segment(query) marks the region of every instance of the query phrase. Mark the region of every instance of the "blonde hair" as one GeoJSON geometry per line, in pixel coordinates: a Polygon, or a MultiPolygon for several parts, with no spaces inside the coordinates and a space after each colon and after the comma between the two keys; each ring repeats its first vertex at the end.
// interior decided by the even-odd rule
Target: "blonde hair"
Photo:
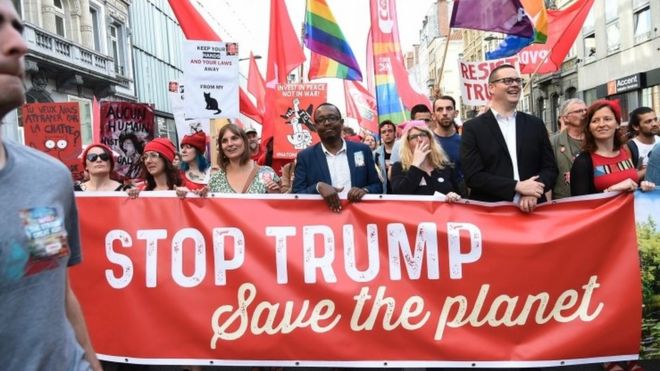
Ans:
{"type": "Polygon", "coordinates": [[[430,151],[429,158],[433,167],[434,168],[443,169],[449,162],[448,156],[440,145],[436,141],[432,132],[428,127],[412,127],[405,131],[401,139],[400,153],[400,157],[403,171],[408,171],[412,164],[414,148],[411,147],[408,138],[412,130],[415,129],[428,135],[430,146],[430,151]]]}

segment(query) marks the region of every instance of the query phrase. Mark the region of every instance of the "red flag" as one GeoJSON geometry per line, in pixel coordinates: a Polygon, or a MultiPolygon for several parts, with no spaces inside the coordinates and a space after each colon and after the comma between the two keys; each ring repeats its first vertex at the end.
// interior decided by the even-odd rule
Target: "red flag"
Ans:
{"type": "Polygon", "coordinates": [[[376,101],[372,94],[359,82],[351,80],[344,80],[344,91],[346,103],[346,116],[351,117],[357,120],[360,127],[373,133],[378,133],[378,121],[376,101]]]}
{"type": "Polygon", "coordinates": [[[259,112],[262,114],[265,112],[266,94],[266,89],[265,82],[257,66],[254,56],[251,51],[250,56],[250,64],[249,68],[247,85],[247,89],[256,99],[256,104],[259,112]]]}
{"type": "Polygon", "coordinates": [[[271,0],[271,8],[269,38],[269,49],[267,75],[268,87],[273,88],[276,83],[288,84],[287,74],[305,61],[304,53],[298,38],[291,23],[285,1],[283,0],[271,0]]]}
{"type": "Polygon", "coordinates": [[[543,74],[558,71],[565,58],[575,41],[595,0],[578,0],[570,6],[562,10],[548,10],[548,38],[546,44],[534,44],[522,50],[519,54],[519,60],[521,73],[530,74],[535,72],[543,74]],[[539,67],[540,63],[544,63],[539,67]]]}
{"type": "MultiPolygon", "coordinates": [[[[193,40],[221,41],[221,39],[213,30],[206,21],[196,10],[188,0],[169,0],[169,3],[181,27],[186,39],[193,40]]],[[[240,112],[252,119],[262,124],[263,118],[257,109],[246,94],[241,87],[239,94],[239,102],[240,112]]]]}
{"type": "Polygon", "coordinates": [[[262,149],[265,153],[269,139],[273,137],[274,131],[274,123],[278,114],[275,110],[275,105],[271,103],[275,100],[275,88],[278,83],[284,84],[287,83],[287,74],[305,61],[304,53],[298,38],[291,23],[286,5],[284,0],[271,0],[268,64],[266,77],[267,81],[266,98],[266,102],[270,103],[266,107],[265,119],[262,129],[262,140],[261,145],[262,149]]]}
{"type": "Polygon", "coordinates": [[[94,95],[92,105],[92,133],[93,143],[100,143],[100,134],[101,130],[100,121],[101,123],[100,105],[98,101],[94,95]]]}

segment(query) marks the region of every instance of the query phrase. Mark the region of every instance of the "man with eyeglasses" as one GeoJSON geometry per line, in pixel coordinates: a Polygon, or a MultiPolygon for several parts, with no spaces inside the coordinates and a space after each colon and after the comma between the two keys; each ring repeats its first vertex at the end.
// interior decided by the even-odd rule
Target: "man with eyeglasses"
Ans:
{"type": "Polygon", "coordinates": [[[561,104],[559,112],[559,120],[561,124],[561,131],[553,135],[550,140],[557,165],[559,174],[552,193],[552,199],[559,199],[571,196],[570,189],[570,172],[574,159],[581,151],[584,135],[584,121],[586,117],[587,108],[583,100],[577,98],[573,98],[565,101],[561,104]]]}
{"type": "MultiPolygon", "coordinates": [[[[64,164],[39,151],[7,141],[0,137],[0,203],[4,217],[0,226],[0,359],[0,364],[3,370],[40,370],[45,369],[74,370],[101,369],[89,339],[79,303],[69,284],[67,268],[81,261],[79,230],[71,174],[64,164]]],[[[24,27],[11,1],[0,0],[0,119],[24,103],[24,57],[28,47],[22,37],[24,27]]]]}
{"type": "Polygon", "coordinates": [[[368,193],[377,194],[382,192],[382,185],[376,171],[373,155],[369,147],[362,143],[347,141],[342,138],[342,129],[344,121],[337,107],[329,103],[320,104],[314,113],[314,125],[320,138],[320,142],[298,153],[293,186],[293,193],[314,194],[320,194],[333,212],[341,212],[340,195],[345,195],[350,202],[358,202],[368,193]]]}
{"type": "Polygon", "coordinates": [[[545,194],[554,187],[558,172],[547,131],[543,122],[534,116],[516,110],[524,83],[514,66],[506,63],[492,70],[488,80],[489,93],[491,97],[490,108],[487,112],[464,123],[461,147],[461,161],[466,184],[470,190],[469,199],[489,202],[514,201],[523,212],[532,212],[538,203],[546,201],[545,194]]]}

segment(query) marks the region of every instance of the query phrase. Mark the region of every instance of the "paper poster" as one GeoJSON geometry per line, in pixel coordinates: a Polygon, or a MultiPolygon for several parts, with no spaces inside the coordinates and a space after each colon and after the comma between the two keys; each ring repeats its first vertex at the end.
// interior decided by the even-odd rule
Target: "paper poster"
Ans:
{"type": "Polygon", "coordinates": [[[185,114],[187,119],[216,118],[237,118],[239,114],[239,87],[238,44],[234,43],[203,41],[191,41],[184,41],[184,54],[183,58],[184,64],[184,80],[186,89],[185,96],[185,114]]]}

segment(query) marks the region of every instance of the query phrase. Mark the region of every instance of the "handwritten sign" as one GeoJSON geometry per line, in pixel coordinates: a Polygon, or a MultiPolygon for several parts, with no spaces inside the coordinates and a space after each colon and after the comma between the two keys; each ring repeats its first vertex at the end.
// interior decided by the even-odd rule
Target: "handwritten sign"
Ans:
{"type": "Polygon", "coordinates": [[[67,103],[34,103],[24,105],[21,110],[24,133],[25,144],[31,147],[46,153],[62,161],[71,171],[74,180],[82,180],[84,176],[84,170],[78,157],[82,151],[80,117],[80,108],[77,102],[67,103]]]}

